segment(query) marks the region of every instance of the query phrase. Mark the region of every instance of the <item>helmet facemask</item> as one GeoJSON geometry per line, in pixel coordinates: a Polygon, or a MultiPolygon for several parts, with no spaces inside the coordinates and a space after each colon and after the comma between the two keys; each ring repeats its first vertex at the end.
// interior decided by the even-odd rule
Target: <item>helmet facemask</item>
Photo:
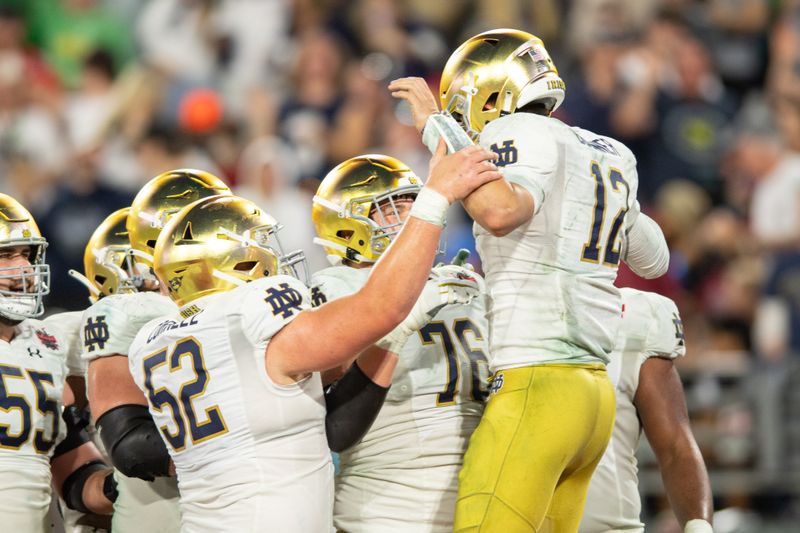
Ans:
{"type": "Polygon", "coordinates": [[[28,318],[34,318],[44,314],[43,297],[49,293],[50,283],[50,273],[49,266],[45,262],[45,250],[48,243],[42,238],[21,238],[4,242],[2,248],[21,246],[30,246],[29,265],[23,265],[0,267],[0,281],[9,280],[9,288],[0,289],[0,315],[14,322],[18,322],[28,318]]]}
{"type": "MultiPolygon", "coordinates": [[[[295,277],[307,285],[310,281],[310,274],[304,252],[300,250],[285,253],[279,239],[278,233],[284,226],[276,222],[275,224],[267,224],[246,230],[240,235],[220,226],[217,237],[239,242],[241,246],[255,252],[253,255],[265,259],[253,262],[253,269],[240,270],[247,275],[241,278],[230,272],[223,272],[217,269],[212,272],[214,276],[239,285],[243,284],[255,278],[267,275],[287,275],[295,277]],[[255,276],[255,267],[262,275],[255,276]],[[258,251],[267,252],[261,255],[258,251]]],[[[235,271],[247,266],[245,262],[241,262],[234,267],[235,271]]]]}

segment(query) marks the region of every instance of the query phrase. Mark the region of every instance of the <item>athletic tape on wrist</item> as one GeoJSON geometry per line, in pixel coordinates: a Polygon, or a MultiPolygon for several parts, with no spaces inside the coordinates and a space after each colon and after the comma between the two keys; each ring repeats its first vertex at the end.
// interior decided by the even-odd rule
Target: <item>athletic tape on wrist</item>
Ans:
{"type": "Polygon", "coordinates": [[[448,153],[452,153],[474,144],[467,134],[455,120],[447,113],[442,112],[430,115],[423,130],[423,142],[429,149],[431,153],[435,152],[440,139],[444,139],[448,149],[448,153]]]}
{"type": "Polygon", "coordinates": [[[408,215],[436,225],[444,228],[446,215],[449,206],[449,202],[443,195],[427,187],[423,187],[418,194],[408,215]]]}

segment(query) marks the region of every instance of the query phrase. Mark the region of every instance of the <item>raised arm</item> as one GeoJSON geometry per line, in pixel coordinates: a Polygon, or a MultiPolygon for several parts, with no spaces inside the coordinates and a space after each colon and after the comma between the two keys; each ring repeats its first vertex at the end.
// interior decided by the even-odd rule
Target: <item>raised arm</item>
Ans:
{"type": "Polygon", "coordinates": [[[291,379],[309,372],[330,368],[350,358],[386,335],[406,317],[417,299],[427,279],[441,232],[445,213],[450,204],[463,198],[476,188],[490,181],[499,179],[500,175],[492,162],[496,157],[493,153],[474,146],[444,157],[444,144],[438,151],[428,182],[417,198],[408,220],[387,251],[375,265],[364,287],[355,294],[341,298],[304,312],[272,338],[267,349],[267,371],[273,379],[291,379]]]}
{"type": "Polygon", "coordinates": [[[711,523],[713,510],[711,489],[704,462],[690,428],[683,389],[678,374],[671,360],[652,356],[643,365],[640,371],[639,383],[634,401],[646,435],[657,457],[663,480],[671,505],[683,528],[690,520],[692,525],[685,530],[699,533],[712,531],[710,526],[701,522],[711,523]]]}
{"type": "MultiPolygon", "coordinates": [[[[464,199],[463,204],[469,215],[482,227],[496,236],[503,236],[524,224],[534,215],[536,202],[530,192],[519,183],[515,183],[513,176],[523,176],[521,183],[525,183],[525,177],[521,174],[531,172],[536,173],[538,169],[520,163],[514,170],[506,169],[505,178],[488,183],[478,188],[464,199]]],[[[410,106],[416,127],[423,135],[423,140],[430,150],[443,138],[451,150],[468,145],[472,143],[464,130],[449,116],[439,114],[435,98],[425,80],[421,78],[409,77],[392,81],[389,87],[393,96],[407,101],[410,106]]],[[[481,145],[489,149],[493,141],[484,142],[482,134],[481,145]]],[[[538,198],[540,204],[543,198],[538,198]]]]}

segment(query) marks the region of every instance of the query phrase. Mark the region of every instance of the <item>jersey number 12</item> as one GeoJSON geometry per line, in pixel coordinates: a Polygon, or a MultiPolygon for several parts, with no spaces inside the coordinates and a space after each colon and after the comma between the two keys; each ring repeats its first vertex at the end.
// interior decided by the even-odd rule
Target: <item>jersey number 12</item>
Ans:
{"type": "MultiPolygon", "coordinates": [[[[604,244],[601,251],[600,241],[604,223],[606,204],[606,186],[600,164],[596,161],[592,161],[590,167],[591,173],[595,180],[595,205],[593,213],[590,237],[583,247],[581,260],[585,262],[599,263],[602,254],[602,263],[607,266],[617,267],[620,257],[620,246],[617,242],[620,230],[627,212],[626,202],[614,216],[604,244]]],[[[611,167],[609,173],[608,180],[614,193],[623,192],[619,185],[624,185],[626,196],[629,192],[629,186],[618,169],[611,167]]]]}

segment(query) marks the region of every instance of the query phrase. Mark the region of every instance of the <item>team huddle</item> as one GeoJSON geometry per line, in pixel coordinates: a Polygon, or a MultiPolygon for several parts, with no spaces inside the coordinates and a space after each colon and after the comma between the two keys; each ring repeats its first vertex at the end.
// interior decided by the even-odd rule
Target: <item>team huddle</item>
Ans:
{"type": "Polygon", "coordinates": [[[672,360],[686,352],[676,304],[663,296],[613,286],[620,260],[644,278],[665,274],[670,254],[658,225],[638,209],[636,159],[622,143],[549,117],[565,98],[565,86],[540,39],[519,30],[495,30],[472,37],[453,53],[443,72],[439,99],[420,78],[402,78],[389,85],[392,95],[407,101],[422,139],[434,155],[425,181],[391,155],[368,154],[346,160],[327,173],[313,198],[312,221],[332,266],[309,274],[302,251],[282,249],[279,221],[208,172],[178,168],[151,179],[128,207],[112,213],[95,231],[86,248],[83,273],[71,273],[89,290],[89,308],[39,319],[50,284],[45,241],[28,211],[10,196],[0,194],[0,339],[0,477],[5,481],[0,516],[7,531],[51,531],[51,485],[58,497],[65,531],[91,531],[91,516],[110,515],[113,532],[273,531],[283,533],[488,533],[642,531],[635,452],[643,429],[655,450],[674,512],[687,533],[711,532],[711,489],[688,423],[683,394],[672,360]],[[447,209],[458,201],[471,217],[485,279],[458,260],[436,265],[447,209]],[[339,454],[339,471],[335,473],[332,452],[339,454]]]}

